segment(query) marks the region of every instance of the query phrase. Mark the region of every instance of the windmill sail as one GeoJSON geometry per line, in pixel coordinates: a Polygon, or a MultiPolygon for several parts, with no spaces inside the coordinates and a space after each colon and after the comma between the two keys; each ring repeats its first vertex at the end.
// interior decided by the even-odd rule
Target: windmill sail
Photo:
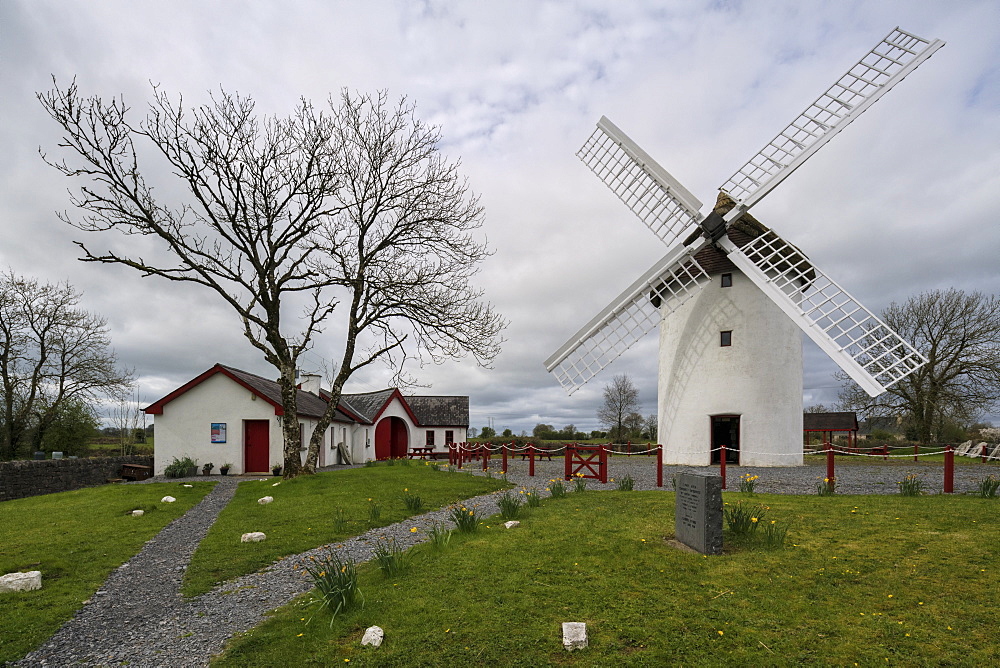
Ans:
{"type": "Polygon", "coordinates": [[[850,69],[772,140],[724,183],[721,189],[748,208],[761,199],[812,155],[944,44],[941,40],[929,41],[901,30],[897,27],[850,69]]]}
{"type": "Polygon", "coordinates": [[[659,324],[662,311],[670,314],[701,289],[709,281],[708,273],[695,261],[692,251],[680,247],[659,261],[570,339],[545,362],[546,369],[553,374],[568,393],[572,394],[659,324]]]}
{"type": "Polygon", "coordinates": [[[671,246],[680,235],[700,221],[702,203],[606,117],[602,117],[593,133],[576,155],[667,245],[671,246]]]}
{"type": "Polygon", "coordinates": [[[720,244],[729,252],[728,258],[763,291],[823,350],[871,396],[876,396],[924,364],[926,360],[923,356],[834,281],[823,273],[797,249],[771,230],[740,247],[736,247],[728,238],[720,244]]]}

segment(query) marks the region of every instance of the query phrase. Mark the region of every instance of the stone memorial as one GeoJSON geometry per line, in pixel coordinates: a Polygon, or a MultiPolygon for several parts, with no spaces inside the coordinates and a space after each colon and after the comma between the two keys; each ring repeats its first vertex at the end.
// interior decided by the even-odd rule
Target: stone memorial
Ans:
{"type": "Polygon", "coordinates": [[[723,545],[722,479],[717,475],[684,472],[678,475],[676,485],[675,520],[675,536],[678,541],[703,554],[721,554],[723,545]]]}

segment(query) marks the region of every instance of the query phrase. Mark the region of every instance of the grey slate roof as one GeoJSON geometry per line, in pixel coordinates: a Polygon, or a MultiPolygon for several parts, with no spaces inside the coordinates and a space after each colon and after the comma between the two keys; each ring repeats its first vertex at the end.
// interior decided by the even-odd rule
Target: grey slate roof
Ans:
{"type": "Polygon", "coordinates": [[[374,392],[355,394],[341,394],[341,402],[347,409],[352,411],[369,422],[373,421],[378,412],[384,405],[394,391],[393,388],[374,392]]]}
{"type": "Polygon", "coordinates": [[[421,426],[446,426],[469,427],[469,396],[406,396],[406,400],[421,426]]]}
{"type": "MultiPolygon", "coordinates": [[[[254,389],[258,393],[279,404],[281,403],[281,396],[280,387],[277,382],[228,366],[220,365],[233,375],[254,389]]],[[[315,395],[301,390],[297,390],[297,410],[299,415],[310,417],[320,417],[326,409],[328,403],[315,395]]],[[[338,409],[333,417],[336,422],[353,422],[355,421],[338,409]]]]}

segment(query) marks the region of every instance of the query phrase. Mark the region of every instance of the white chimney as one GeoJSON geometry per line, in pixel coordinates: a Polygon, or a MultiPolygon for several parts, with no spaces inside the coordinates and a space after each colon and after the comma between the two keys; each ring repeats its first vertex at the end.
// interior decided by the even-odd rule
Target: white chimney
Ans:
{"type": "Polygon", "coordinates": [[[309,392],[319,396],[321,384],[321,376],[317,374],[312,374],[302,373],[300,376],[300,386],[303,391],[309,392]]]}

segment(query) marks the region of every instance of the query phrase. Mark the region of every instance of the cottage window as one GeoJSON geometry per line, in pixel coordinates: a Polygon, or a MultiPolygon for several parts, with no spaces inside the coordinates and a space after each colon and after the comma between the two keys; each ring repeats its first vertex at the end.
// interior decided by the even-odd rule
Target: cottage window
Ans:
{"type": "Polygon", "coordinates": [[[721,276],[721,288],[727,288],[732,286],[732,273],[722,273],[721,276]]]}
{"type": "Polygon", "coordinates": [[[727,331],[720,331],[720,347],[727,347],[732,345],[732,331],[731,330],[727,331]]]}
{"type": "Polygon", "coordinates": [[[445,440],[446,444],[454,444],[454,431],[450,430],[445,430],[445,440]]]}
{"type": "Polygon", "coordinates": [[[434,437],[435,432],[432,430],[426,430],[426,440],[425,445],[432,448],[435,444],[435,435],[434,437]]]}

